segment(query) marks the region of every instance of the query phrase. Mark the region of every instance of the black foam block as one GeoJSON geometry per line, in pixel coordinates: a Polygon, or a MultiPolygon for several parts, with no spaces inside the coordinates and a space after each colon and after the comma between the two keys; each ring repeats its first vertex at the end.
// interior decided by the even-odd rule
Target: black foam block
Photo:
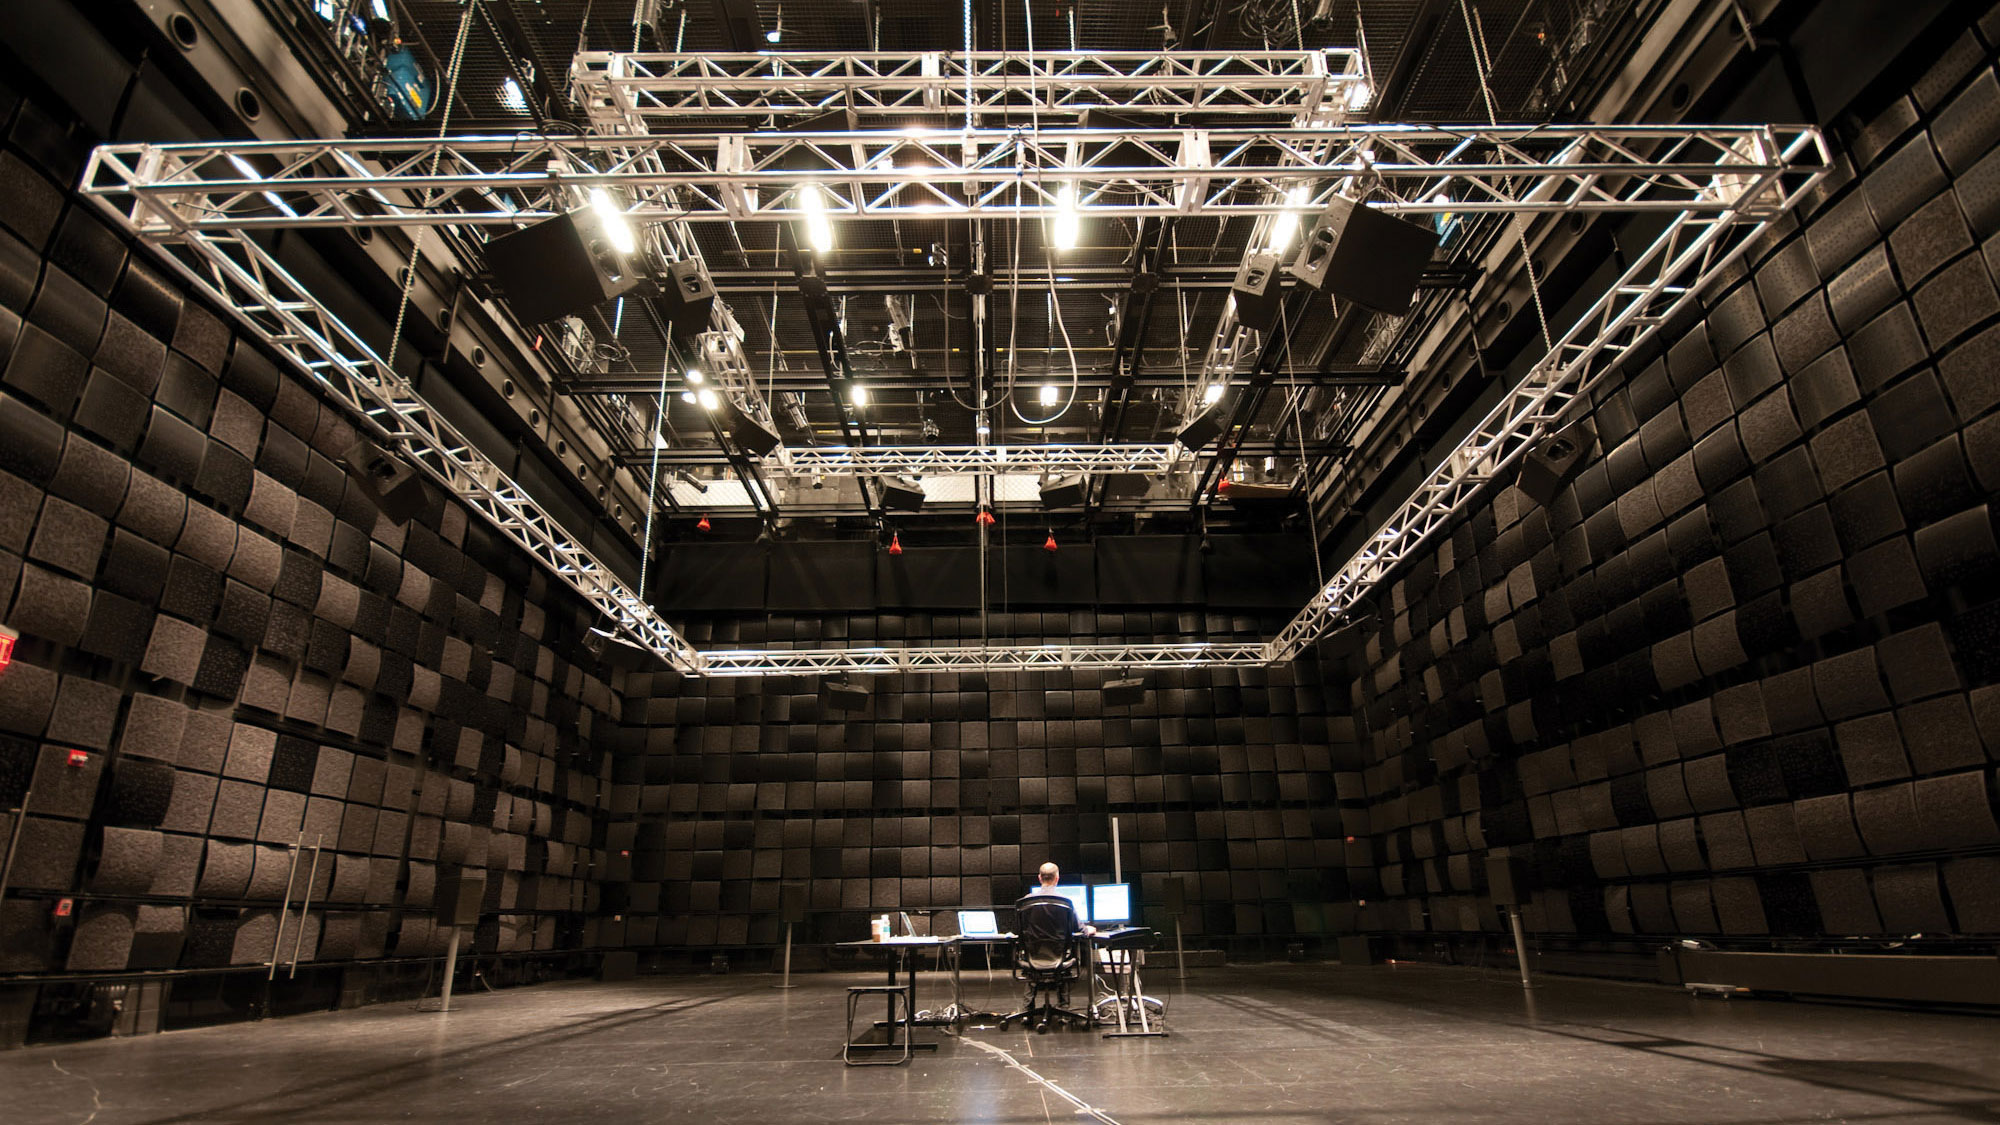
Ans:
{"type": "Polygon", "coordinates": [[[1877,390],[1898,376],[1925,361],[1931,352],[1908,305],[1898,303],[1862,327],[1848,342],[1847,351],[1858,386],[1865,393],[1877,390]]]}
{"type": "Polygon", "coordinates": [[[198,475],[208,442],[200,430],[156,404],[153,408],[146,432],[138,451],[138,462],[173,482],[192,483],[198,475]]]}
{"type": "Polygon", "coordinates": [[[1875,900],[1884,928],[1891,933],[1918,933],[1935,934],[1947,932],[1952,928],[1945,910],[1936,864],[1928,863],[1881,867],[1874,870],[1872,880],[1875,900]]]}
{"type": "Polygon", "coordinates": [[[160,832],[142,828],[107,827],[103,832],[99,856],[89,886],[95,893],[121,895],[143,895],[149,893],[163,858],[164,838],[160,832]]]}
{"type": "Polygon", "coordinates": [[[1794,805],[1794,816],[1800,842],[1808,858],[1816,862],[1857,858],[1863,856],[1866,851],[1854,823],[1849,795],[1843,793],[1803,800],[1794,805]]]}
{"type": "Polygon", "coordinates": [[[125,663],[138,663],[143,657],[154,619],[153,612],[141,604],[101,589],[93,597],[90,612],[80,645],[84,651],[125,663]]]}
{"type": "Polygon", "coordinates": [[[28,815],[20,830],[9,890],[67,891],[72,889],[85,837],[85,823],[78,821],[28,815]]]}
{"type": "Polygon", "coordinates": [[[1968,934],[2000,934],[2000,857],[1958,857],[1942,864],[1942,871],[1956,925],[1956,932],[1968,934]]]}
{"type": "Polygon", "coordinates": [[[1935,346],[1945,346],[1975,324],[2000,312],[2000,298],[1981,258],[1976,255],[1968,255],[1941,270],[1914,292],[1912,302],[1926,338],[1935,346]]]}
{"type": "Polygon", "coordinates": [[[129,463],[106,449],[86,441],[71,441],[66,443],[57,473],[49,485],[49,492],[106,519],[114,517],[122,505],[131,473],[129,463]]]}
{"type": "Polygon", "coordinates": [[[0,380],[10,391],[39,404],[58,418],[68,418],[81,391],[88,372],[88,363],[73,346],[33,324],[24,324],[0,380]]]}
{"type": "Polygon", "coordinates": [[[162,824],[170,809],[177,771],[163,762],[121,758],[114,767],[103,815],[108,823],[138,828],[157,828],[162,824]]]}
{"type": "Polygon", "coordinates": [[[58,470],[65,435],[60,424],[23,400],[6,394],[0,394],[0,471],[11,473],[39,486],[46,486],[58,470]]]}
{"type": "Polygon", "coordinates": [[[70,972],[113,971],[126,969],[132,948],[135,908],[127,906],[92,904],[82,910],[73,934],[65,967],[70,972]]]}
{"type": "Polygon", "coordinates": [[[2000,826],[1996,826],[1987,776],[1982,769],[1942,777],[1922,779],[1913,784],[1918,816],[1929,846],[1955,849],[1985,847],[2000,842],[2000,826]]]}
{"type": "Polygon", "coordinates": [[[74,646],[79,644],[88,621],[91,598],[90,587],[84,583],[31,563],[22,567],[18,594],[8,624],[22,634],[37,636],[64,646],[74,646]]]}
{"type": "Polygon", "coordinates": [[[142,905],[138,907],[128,968],[146,970],[171,968],[178,962],[186,934],[186,910],[179,906],[142,905]]]}

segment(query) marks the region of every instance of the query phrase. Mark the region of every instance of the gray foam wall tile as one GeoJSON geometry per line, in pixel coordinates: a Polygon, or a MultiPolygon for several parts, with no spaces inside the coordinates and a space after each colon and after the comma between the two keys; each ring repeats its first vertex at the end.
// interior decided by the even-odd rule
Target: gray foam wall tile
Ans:
{"type": "Polygon", "coordinates": [[[122,695],[118,688],[86,677],[66,675],[62,677],[46,737],[91,750],[108,750],[122,695]]]}
{"type": "Polygon", "coordinates": [[[113,971],[126,969],[133,948],[135,909],[126,906],[92,905],[82,911],[71,940],[66,970],[72,972],[113,971]]]}
{"type": "Polygon", "coordinates": [[[39,752],[33,780],[31,811],[38,814],[82,820],[88,817],[96,801],[104,766],[104,755],[85,752],[79,762],[72,763],[71,748],[57,745],[44,745],[39,752]]]}
{"type": "Polygon", "coordinates": [[[219,785],[209,830],[212,835],[235,840],[249,840],[255,837],[261,816],[265,792],[264,786],[253,783],[223,779],[219,785]]]}
{"type": "Polygon", "coordinates": [[[159,897],[189,897],[195,892],[207,844],[201,837],[166,833],[162,839],[160,860],[146,893],[159,897]]]}
{"type": "Polygon", "coordinates": [[[166,831],[199,834],[206,833],[212,816],[218,782],[212,775],[187,771],[177,771],[169,807],[159,827],[166,831]]]}
{"type": "Polygon", "coordinates": [[[232,899],[244,897],[250,884],[255,862],[256,845],[215,839],[209,839],[196,892],[203,897],[232,899]]]}

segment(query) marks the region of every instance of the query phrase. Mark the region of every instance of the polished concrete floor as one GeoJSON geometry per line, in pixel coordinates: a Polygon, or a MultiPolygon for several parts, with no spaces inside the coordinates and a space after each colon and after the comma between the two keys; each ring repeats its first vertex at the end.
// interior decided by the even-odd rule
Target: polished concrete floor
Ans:
{"type": "MultiPolygon", "coordinates": [[[[1271,965],[1194,971],[1184,984],[1156,967],[1148,991],[1169,1001],[1170,1038],[1110,1040],[1082,1031],[971,1030],[906,1066],[850,1070],[839,1062],[844,985],[880,978],[830,974],[803,976],[790,992],[757,975],[650,977],[631,983],[569,983],[462,997],[453,1014],[428,1014],[397,1005],[120,1040],[18,1050],[0,1056],[0,1121],[94,1125],[193,1123],[430,1121],[981,1122],[1460,1122],[1583,1123],[2000,1122],[2000,1018],[1756,1000],[1700,1000],[1663,988],[1549,979],[1528,999],[1505,973],[1448,968],[1271,965]]],[[[1015,996],[1011,982],[976,971],[967,977],[968,999],[997,1009],[1015,996]]]]}

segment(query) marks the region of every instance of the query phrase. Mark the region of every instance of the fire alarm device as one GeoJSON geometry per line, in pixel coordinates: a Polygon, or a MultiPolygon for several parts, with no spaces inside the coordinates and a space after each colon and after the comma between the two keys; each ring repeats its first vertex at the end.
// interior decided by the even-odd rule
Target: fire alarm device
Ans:
{"type": "Polygon", "coordinates": [[[69,917],[73,911],[73,899],[67,897],[56,900],[53,912],[55,917],[69,917]]]}
{"type": "Polygon", "coordinates": [[[81,767],[87,765],[89,761],[89,755],[86,751],[79,749],[70,749],[67,753],[67,765],[74,767],[81,767]]]}
{"type": "Polygon", "coordinates": [[[15,645],[18,639],[18,632],[0,625],[0,671],[4,671],[11,662],[15,645]]]}

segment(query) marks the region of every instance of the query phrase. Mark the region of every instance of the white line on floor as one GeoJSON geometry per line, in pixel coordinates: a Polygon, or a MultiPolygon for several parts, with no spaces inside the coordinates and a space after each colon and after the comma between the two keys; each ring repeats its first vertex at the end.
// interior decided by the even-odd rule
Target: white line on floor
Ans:
{"type": "Polygon", "coordinates": [[[1002,1058],[1008,1065],[1020,1071],[1045,1088],[1075,1106],[1080,1115],[1087,1115],[1106,1125],[1120,1125],[1104,1111],[1089,1105],[1050,1080],[1040,1075],[1020,1062],[1008,1051],[976,1039],[965,1039],[963,1041],[1002,1058]]]}

